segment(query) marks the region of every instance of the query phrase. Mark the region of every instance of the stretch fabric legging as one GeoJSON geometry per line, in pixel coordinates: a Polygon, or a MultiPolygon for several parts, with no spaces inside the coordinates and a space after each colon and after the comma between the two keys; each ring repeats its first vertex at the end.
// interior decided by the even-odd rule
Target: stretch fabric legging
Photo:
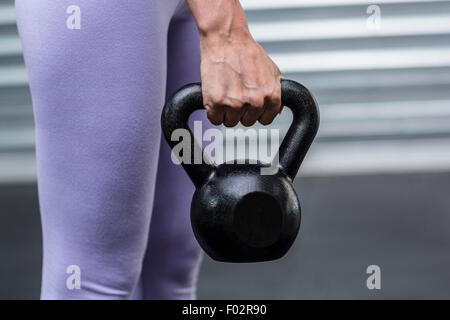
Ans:
{"type": "Polygon", "coordinates": [[[160,124],[161,111],[167,97],[184,84],[200,81],[199,35],[190,10],[184,0],[15,0],[16,11],[28,74],[34,112],[39,196],[43,236],[42,299],[195,299],[196,282],[202,253],[193,235],[189,220],[189,210],[193,187],[182,167],[172,163],[167,143],[162,140],[160,124]]]}

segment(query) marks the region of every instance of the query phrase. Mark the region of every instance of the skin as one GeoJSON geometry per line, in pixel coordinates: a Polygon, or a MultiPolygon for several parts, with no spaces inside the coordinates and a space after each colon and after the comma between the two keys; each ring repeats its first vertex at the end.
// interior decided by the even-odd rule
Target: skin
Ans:
{"type": "Polygon", "coordinates": [[[233,127],[240,122],[245,126],[251,126],[257,121],[264,125],[269,125],[281,110],[281,88],[280,81],[282,77],[280,70],[263,49],[253,38],[249,31],[247,21],[242,6],[238,0],[187,0],[189,6],[196,21],[200,37],[202,92],[204,104],[208,118],[215,125],[223,124],[227,127],[233,127]]]}

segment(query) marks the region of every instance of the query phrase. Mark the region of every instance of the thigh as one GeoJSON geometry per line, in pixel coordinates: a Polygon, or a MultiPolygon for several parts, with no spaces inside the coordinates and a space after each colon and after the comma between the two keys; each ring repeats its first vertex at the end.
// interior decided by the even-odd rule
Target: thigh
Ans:
{"type": "Polygon", "coordinates": [[[16,0],[19,30],[22,40],[35,113],[39,195],[41,209],[44,245],[42,298],[83,298],[128,297],[139,276],[149,228],[160,141],[159,113],[165,97],[167,28],[177,1],[119,0],[76,0],[78,12],[66,9],[74,2],[42,0],[38,1],[16,0]],[[68,290],[66,286],[67,270],[68,265],[78,265],[81,270],[81,290],[68,290]],[[80,28],[68,28],[67,21],[72,14],[79,14],[80,28]]]}

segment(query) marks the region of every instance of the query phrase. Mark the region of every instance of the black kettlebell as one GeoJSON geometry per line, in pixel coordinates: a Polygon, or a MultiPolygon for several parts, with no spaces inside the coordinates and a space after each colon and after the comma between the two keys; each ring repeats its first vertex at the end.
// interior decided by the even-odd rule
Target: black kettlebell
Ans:
{"type": "MultiPolygon", "coordinates": [[[[294,178],[318,130],[319,116],[317,104],[309,91],[299,83],[289,80],[281,80],[282,104],[290,108],[293,114],[293,121],[279,149],[278,173],[271,175],[261,175],[261,168],[270,166],[270,164],[242,164],[226,163],[215,166],[210,162],[194,163],[194,152],[191,152],[191,162],[182,164],[196,188],[191,205],[191,224],[197,240],[205,252],[213,259],[226,262],[254,262],[278,259],[286,253],[294,242],[300,226],[301,214],[300,204],[292,184],[294,178]]],[[[172,149],[178,142],[171,139],[172,133],[177,129],[182,128],[189,131],[191,143],[191,150],[201,150],[201,146],[195,139],[188,125],[188,118],[193,111],[203,108],[201,83],[185,85],[171,97],[164,106],[161,122],[164,135],[172,149]]]]}

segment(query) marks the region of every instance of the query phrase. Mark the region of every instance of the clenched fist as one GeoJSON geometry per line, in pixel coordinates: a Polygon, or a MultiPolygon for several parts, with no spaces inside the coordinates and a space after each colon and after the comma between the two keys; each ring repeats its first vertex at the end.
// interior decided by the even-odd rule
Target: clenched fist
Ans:
{"type": "Polygon", "coordinates": [[[257,121],[264,125],[270,124],[278,113],[281,112],[281,81],[282,76],[279,69],[262,48],[253,38],[249,32],[244,12],[238,1],[226,0],[203,1],[200,3],[195,0],[190,0],[189,3],[196,19],[200,34],[201,70],[203,103],[207,111],[208,119],[215,125],[223,124],[228,127],[232,127],[240,122],[245,126],[251,126],[257,121]]]}

